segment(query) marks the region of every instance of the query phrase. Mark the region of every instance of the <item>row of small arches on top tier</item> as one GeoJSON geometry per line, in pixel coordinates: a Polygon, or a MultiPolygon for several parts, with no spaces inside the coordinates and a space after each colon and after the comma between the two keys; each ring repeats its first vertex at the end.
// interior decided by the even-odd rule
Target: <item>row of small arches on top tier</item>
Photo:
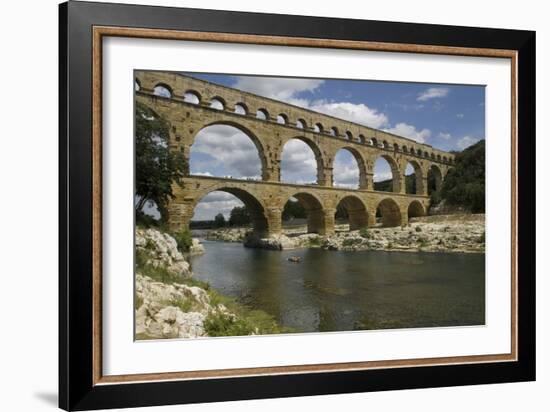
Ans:
{"type": "MultiPolygon", "coordinates": [[[[410,146],[391,143],[385,140],[381,141],[373,137],[367,138],[363,134],[359,134],[356,139],[354,135],[349,131],[345,131],[342,135],[338,128],[334,126],[329,128],[325,128],[322,123],[318,122],[309,127],[306,121],[301,118],[296,120],[296,122],[291,122],[286,114],[279,114],[274,118],[277,124],[293,126],[299,129],[308,130],[318,133],[325,134],[334,137],[342,137],[348,140],[359,142],[363,144],[384,149],[411,154],[416,156],[447,163],[453,163],[453,159],[445,156],[410,146]]],[[[159,83],[153,89],[154,95],[166,98],[173,98],[174,94],[171,87],[163,83],[159,83]]],[[[188,90],[183,95],[183,101],[187,103],[198,105],[202,103],[202,97],[196,90],[188,90]]],[[[210,99],[208,103],[208,107],[218,110],[225,111],[230,111],[227,104],[223,98],[218,96],[210,99]]],[[[242,103],[238,103],[234,105],[233,113],[245,116],[251,115],[250,111],[246,104],[242,103]]],[[[260,108],[256,110],[255,118],[268,121],[272,118],[266,108],[260,108]]],[[[139,80],[135,79],[135,90],[139,91],[141,87],[139,80]]]]}

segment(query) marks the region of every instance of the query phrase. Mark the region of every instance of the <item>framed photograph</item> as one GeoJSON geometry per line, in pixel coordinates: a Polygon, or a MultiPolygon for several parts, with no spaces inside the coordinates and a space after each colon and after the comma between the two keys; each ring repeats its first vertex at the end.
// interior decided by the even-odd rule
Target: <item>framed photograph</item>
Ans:
{"type": "Polygon", "coordinates": [[[535,380],[535,32],[525,31],[81,2],[60,4],[60,408],[81,410],[535,380]]]}

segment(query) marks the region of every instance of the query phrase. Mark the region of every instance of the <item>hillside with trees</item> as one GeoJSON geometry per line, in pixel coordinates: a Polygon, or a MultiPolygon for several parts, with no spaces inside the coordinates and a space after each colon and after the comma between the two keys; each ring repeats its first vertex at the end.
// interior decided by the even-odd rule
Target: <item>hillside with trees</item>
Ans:
{"type": "Polygon", "coordinates": [[[456,164],[449,171],[444,180],[438,200],[437,196],[432,197],[435,204],[442,200],[448,205],[463,208],[473,213],[485,213],[485,140],[482,140],[473,145],[456,154],[456,164]]]}
{"type": "MultiPolygon", "coordinates": [[[[456,163],[449,171],[443,182],[442,189],[438,192],[430,190],[431,201],[434,206],[443,203],[447,206],[465,210],[474,213],[485,213],[485,140],[481,140],[475,144],[465,149],[461,152],[455,152],[456,159],[456,163]]],[[[386,191],[391,192],[393,186],[391,178],[380,182],[374,182],[374,189],[380,191],[386,191]]],[[[405,177],[406,193],[415,193],[416,189],[416,184],[415,175],[412,174],[405,177]]],[[[428,187],[431,188],[435,187],[434,176],[428,175],[428,187]]]]}

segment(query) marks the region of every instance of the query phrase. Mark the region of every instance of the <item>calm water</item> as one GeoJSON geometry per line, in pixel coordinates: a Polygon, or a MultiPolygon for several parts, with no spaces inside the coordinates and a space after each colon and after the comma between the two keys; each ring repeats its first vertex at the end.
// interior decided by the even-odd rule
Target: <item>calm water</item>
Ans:
{"type": "Polygon", "coordinates": [[[209,282],[213,288],[255,309],[260,309],[273,315],[281,324],[301,332],[317,331],[470,325],[485,324],[485,301],[484,254],[382,252],[378,251],[350,252],[325,251],[318,249],[304,249],[281,252],[246,248],[237,243],[203,241],[207,253],[192,258],[192,267],[196,278],[209,282]],[[286,259],[291,256],[301,256],[301,263],[291,263],[286,259]]]}

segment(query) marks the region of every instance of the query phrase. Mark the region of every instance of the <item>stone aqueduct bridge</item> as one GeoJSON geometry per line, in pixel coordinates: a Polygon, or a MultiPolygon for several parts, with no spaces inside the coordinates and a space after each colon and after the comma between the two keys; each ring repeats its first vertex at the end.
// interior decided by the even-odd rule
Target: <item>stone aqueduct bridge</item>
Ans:
{"type": "Polygon", "coordinates": [[[187,175],[181,185],[174,185],[175,198],[168,207],[170,227],[177,229],[188,225],[197,203],[208,193],[218,190],[233,194],[243,202],[251,214],[255,231],[260,237],[280,233],[282,209],[289,198],[294,197],[306,208],[309,231],[324,235],[334,232],[334,215],[339,203],[347,209],[351,230],[376,223],[376,210],[381,212],[383,226],[397,226],[408,223],[409,217],[424,215],[429,204],[427,177],[429,171],[433,171],[437,188],[454,162],[454,155],[406,138],[260,96],[174,73],[143,71],[136,71],[136,99],[169,122],[170,132],[170,149],[182,151],[188,157],[195,137],[199,131],[211,125],[228,125],[237,128],[250,137],[258,150],[262,169],[262,179],[255,181],[187,175]],[[283,146],[291,139],[299,139],[311,147],[317,162],[317,184],[305,185],[282,183],[279,178],[283,146]],[[342,149],[348,150],[356,159],[359,169],[359,189],[349,189],[333,186],[333,166],[336,153],[342,149]],[[393,192],[373,191],[373,163],[382,156],[391,166],[393,178],[393,192]],[[404,176],[407,162],[415,168],[417,194],[406,194],[404,176]],[[163,88],[165,96],[160,96],[154,91],[163,88]]]}

